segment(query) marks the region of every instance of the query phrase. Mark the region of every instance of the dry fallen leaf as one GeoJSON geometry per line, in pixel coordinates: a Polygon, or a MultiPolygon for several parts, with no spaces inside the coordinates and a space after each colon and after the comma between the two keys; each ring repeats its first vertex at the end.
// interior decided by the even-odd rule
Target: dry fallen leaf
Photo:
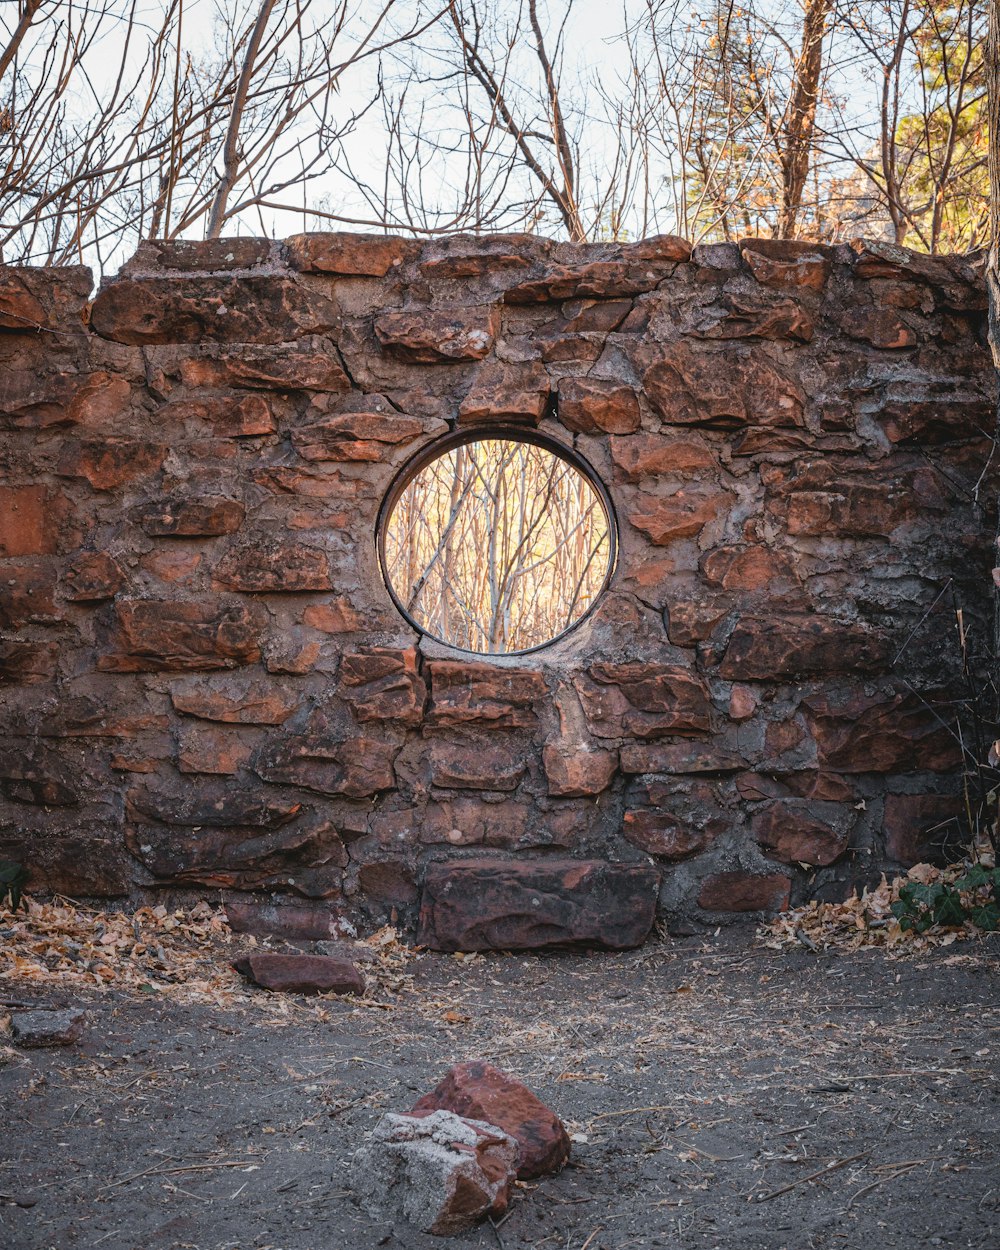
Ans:
{"type": "MultiPolygon", "coordinates": [[[[979,936],[983,932],[969,921],[960,929],[935,926],[921,933],[903,929],[890,908],[899,899],[899,890],[908,884],[951,883],[968,871],[972,863],[967,861],[942,868],[924,863],[913,866],[906,875],[888,881],[884,874],[877,886],[840,902],[812,902],[779,914],[757,932],[766,948],[776,950],[799,946],[816,952],[833,949],[854,950],[866,947],[883,947],[897,954],[909,954],[979,936]]],[[[977,852],[976,861],[991,867],[984,854],[977,852]]]]}

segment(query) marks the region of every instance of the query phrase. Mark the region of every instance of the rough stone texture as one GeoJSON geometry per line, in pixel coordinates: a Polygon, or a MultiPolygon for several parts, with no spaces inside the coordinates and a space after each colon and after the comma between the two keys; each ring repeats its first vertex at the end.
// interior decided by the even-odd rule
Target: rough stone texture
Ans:
{"type": "Polygon", "coordinates": [[[413,1113],[446,1110],[460,1116],[495,1125],[517,1141],[520,1148],[517,1175],[520,1180],[530,1179],[560,1170],[569,1159],[571,1150],[569,1137],[559,1118],[529,1089],[516,1079],[483,1060],[475,1060],[454,1065],[434,1089],[419,1099],[412,1108],[413,1113]]]}
{"type": "Polygon", "coordinates": [[[789,901],[790,883],[788,878],[779,874],[756,874],[744,872],[726,872],[711,876],[703,882],[698,899],[699,905],[707,911],[736,912],[772,912],[786,909],[789,901]]]}
{"type": "Polygon", "coordinates": [[[455,362],[480,360],[491,351],[496,333],[497,317],[493,309],[447,311],[420,308],[411,310],[383,313],[375,320],[375,332],[379,342],[385,350],[403,360],[420,363],[455,362]]]}
{"type": "Polygon", "coordinates": [[[11,1016],[11,1029],[12,1039],[16,1045],[26,1048],[46,1048],[72,1045],[82,1037],[86,1021],[86,1012],[82,1009],[55,1010],[51,1009],[16,1010],[11,1016]]]}
{"type": "Polygon", "coordinates": [[[773,802],[755,813],[751,825],[755,838],[769,856],[790,864],[827,865],[835,861],[847,850],[856,813],[849,807],[812,802],[773,802]]]}
{"type": "Polygon", "coordinates": [[[365,1145],[356,1153],[351,1169],[351,1185],[359,1202],[372,1214],[390,1223],[403,1220],[424,1232],[444,1236],[466,1232],[487,1216],[499,1220],[507,1208],[518,1156],[518,1143],[493,1125],[441,1110],[426,1114],[387,1114],[376,1126],[365,1145]]]}
{"type": "Polygon", "coordinates": [[[544,413],[548,402],[550,387],[548,375],[542,365],[516,366],[493,364],[481,367],[472,388],[463,400],[459,409],[458,419],[461,424],[488,422],[521,421],[537,425],[544,413]]]}
{"type": "MultiPolygon", "coordinates": [[[[29,865],[32,889],[143,901],[175,889],[233,891],[232,909],[280,932],[329,932],[333,922],[414,924],[425,878],[425,912],[445,929],[448,910],[434,895],[452,871],[495,910],[480,922],[491,941],[619,941],[608,908],[646,918],[656,860],[661,912],[684,920],[839,890],[861,861],[874,872],[944,852],[962,760],[953,727],[964,701],[951,595],[961,604],[971,654],[986,654],[998,472],[991,458],[995,395],[981,279],[964,259],[928,257],[871,241],[848,248],[768,240],[694,249],[674,238],[578,246],[524,236],[415,240],[322,233],[291,238],[148,243],[91,305],[88,271],[0,266],[0,855],[29,865]],[[618,568],[595,611],[553,646],[511,658],[469,657],[418,636],[396,610],[380,576],[374,537],[381,500],[410,457],[467,422],[474,431],[517,425],[577,449],[604,479],[619,526],[618,568]],[[551,927],[534,923],[533,895],[557,916],[551,927]],[[569,889],[567,859],[585,879],[569,889]],[[472,873],[467,855],[492,856],[472,873]]],[[[473,913],[454,916],[455,942],[478,941],[473,913]]]]}
{"type": "Polygon", "coordinates": [[[362,236],[335,232],[298,235],[285,240],[285,248],[290,262],[298,271],[328,273],[343,276],[369,276],[380,277],[420,253],[419,243],[393,236],[362,236]]]}
{"type": "Polygon", "coordinates": [[[342,994],[363,994],[365,987],[364,976],[350,959],[319,955],[253,953],[234,961],[233,968],[256,984],[273,991],[308,994],[331,992],[342,994]]]}
{"type": "Polygon", "coordinates": [[[589,434],[625,435],[637,432],[642,424],[638,400],[635,391],[612,380],[588,378],[564,378],[559,385],[558,409],[560,421],[571,431],[589,434]]]}
{"type": "Polygon", "coordinates": [[[590,947],[625,949],[642,944],[653,924],[658,873],[646,864],[617,865],[591,861],[554,859],[508,862],[482,859],[430,865],[425,878],[417,940],[433,948],[445,950],[520,949],[590,947]]]}

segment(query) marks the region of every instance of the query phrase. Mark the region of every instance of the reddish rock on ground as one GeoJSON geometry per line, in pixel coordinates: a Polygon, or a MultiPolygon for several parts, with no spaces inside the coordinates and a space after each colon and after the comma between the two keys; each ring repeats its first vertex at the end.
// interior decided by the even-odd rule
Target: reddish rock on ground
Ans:
{"type": "Polygon", "coordinates": [[[559,1118],[528,1088],[511,1076],[482,1060],[475,1060],[453,1066],[434,1090],[420,1098],[412,1108],[413,1114],[444,1109],[462,1116],[496,1125],[518,1142],[520,1149],[517,1176],[521,1179],[528,1179],[558,1171],[570,1158],[570,1139],[559,1118]]]}
{"type": "Polygon", "coordinates": [[[365,978],[351,960],[326,956],[291,954],[265,954],[255,953],[234,961],[233,967],[256,984],[273,991],[312,994],[331,991],[342,994],[362,994],[365,988],[365,978]]]}

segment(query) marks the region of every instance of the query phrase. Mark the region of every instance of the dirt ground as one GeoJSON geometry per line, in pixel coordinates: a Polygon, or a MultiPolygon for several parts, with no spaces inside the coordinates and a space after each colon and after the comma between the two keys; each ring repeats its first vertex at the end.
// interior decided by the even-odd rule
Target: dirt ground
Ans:
{"type": "MultiPolygon", "coordinates": [[[[734,1250],[817,1250],[829,1247],[997,1247],[1000,1243],[1000,992],[1000,939],[960,943],[897,959],[878,949],[831,955],[763,950],[748,928],[708,938],[667,939],[627,954],[459,957],[423,954],[409,963],[406,984],[367,1003],[286,998],[260,992],[224,1007],[122,991],[55,993],[21,985],[24,998],[87,1005],[92,1021],[83,1043],[60,1051],[5,1052],[0,1072],[0,1245],[5,1250],[354,1250],[439,1247],[449,1241],[373,1221],[355,1206],[346,1181],[351,1155],[383,1110],[405,1109],[457,1060],[483,1056],[526,1081],[561,1115],[574,1138],[574,1161],[559,1175],[519,1187],[506,1219],[450,1242],[460,1247],[608,1250],[660,1246],[734,1250]]],[[[20,988],[9,978],[1,986],[8,998],[20,988]]]]}

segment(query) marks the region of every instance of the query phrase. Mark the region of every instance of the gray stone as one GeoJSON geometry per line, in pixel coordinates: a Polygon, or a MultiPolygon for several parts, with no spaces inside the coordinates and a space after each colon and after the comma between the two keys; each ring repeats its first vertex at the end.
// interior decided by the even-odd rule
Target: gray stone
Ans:
{"type": "Polygon", "coordinates": [[[468,1230],[486,1216],[499,1217],[505,1212],[518,1163],[518,1142],[495,1126],[440,1110],[425,1114],[387,1114],[376,1126],[367,1144],[355,1154],[350,1180],[359,1202],[370,1214],[388,1221],[404,1220],[426,1233],[449,1236],[468,1230]]]}
{"type": "Polygon", "coordinates": [[[82,1035],[87,1015],[82,1009],[55,1010],[51,1009],[32,1009],[13,1012],[11,1019],[13,1041],[18,1045],[27,1048],[39,1048],[71,1045],[79,1040],[82,1035]]]}

